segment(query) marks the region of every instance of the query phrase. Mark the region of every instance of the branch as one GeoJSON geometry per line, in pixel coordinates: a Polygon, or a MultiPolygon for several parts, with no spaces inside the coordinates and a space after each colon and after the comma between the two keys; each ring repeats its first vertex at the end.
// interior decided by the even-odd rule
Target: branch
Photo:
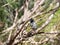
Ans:
{"type": "Polygon", "coordinates": [[[16,23],[18,16],[18,12],[16,8],[15,12],[16,10],[15,20],[14,18],[14,23],[16,23]]]}
{"type": "MultiPolygon", "coordinates": [[[[39,28],[37,29],[35,33],[29,32],[28,32],[26,36],[23,36],[23,38],[25,38],[31,37],[37,34],[40,34],[45,32],[38,32],[41,30],[50,22],[53,17],[53,15],[59,8],[59,6],[57,7],[52,11],[54,12],[51,12],[51,14],[47,21],[39,28]]],[[[53,33],[44,33],[46,34],[53,34],[53,33]]],[[[57,33],[54,33],[54,35],[55,34],[57,33]]],[[[25,39],[21,39],[23,40],[25,39]]],[[[19,42],[20,42],[20,41],[19,40],[19,42]]]]}
{"type": "MultiPolygon", "coordinates": [[[[1,7],[4,7],[11,4],[8,3],[6,4],[5,4],[1,7]]],[[[15,2],[17,0],[13,0],[11,3],[15,2]]]]}

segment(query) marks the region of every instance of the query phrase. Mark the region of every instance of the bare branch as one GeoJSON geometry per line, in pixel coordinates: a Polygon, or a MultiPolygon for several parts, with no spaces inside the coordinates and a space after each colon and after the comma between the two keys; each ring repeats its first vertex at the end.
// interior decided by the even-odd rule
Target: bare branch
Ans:
{"type": "Polygon", "coordinates": [[[16,13],[14,21],[14,23],[16,23],[18,15],[18,12],[16,8],[16,13]]]}
{"type": "MultiPolygon", "coordinates": [[[[1,7],[4,7],[11,4],[8,3],[6,4],[5,4],[1,7]]],[[[13,0],[11,3],[15,2],[17,0],[13,0]]]]}

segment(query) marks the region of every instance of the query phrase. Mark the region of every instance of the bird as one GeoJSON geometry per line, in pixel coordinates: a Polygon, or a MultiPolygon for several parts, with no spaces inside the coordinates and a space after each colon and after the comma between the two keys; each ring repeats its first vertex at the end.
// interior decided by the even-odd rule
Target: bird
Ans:
{"type": "Polygon", "coordinates": [[[35,22],[33,18],[30,19],[30,24],[33,30],[36,30],[37,28],[36,22],[35,22]]]}
{"type": "Polygon", "coordinates": [[[28,21],[30,21],[30,25],[32,28],[32,29],[29,33],[28,31],[27,37],[33,36],[31,35],[34,34],[36,32],[37,26],[37,25],[33,18],[32,18],[28,21]]]}

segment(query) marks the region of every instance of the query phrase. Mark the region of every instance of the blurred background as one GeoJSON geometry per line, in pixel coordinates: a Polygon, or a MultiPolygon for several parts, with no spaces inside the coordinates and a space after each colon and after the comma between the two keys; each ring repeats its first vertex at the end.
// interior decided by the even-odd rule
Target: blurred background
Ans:
{"type": "MultiPolygon", "coordinates": [[[[10,33],[9,32],[7,33],[1,33],[3,31],[8,28],[12,26],[14,22],[16,11],[16,7],[18,11],[23,5],[26,6],[24,8],[18,12],[17,20],[21,18],[24,14],[25,13],[24,10],[25,8],[26,7],[28,6],[28,9],[26,9],[30,11],[26,14],[29,16],[29,12],[32,12],[36,7],[37,9],[37,5],[38,5],[40,1],[45,1],[40,5],[39,5],[38,9],[35,10],[37,11],[33,12],[35,13],[30,16],[35,18],[33,18],[37,26],[37,30],[38,29],[41,27],[43,27],[41,26],[45,24],[45,22],[48,23],[44,28],[39,31],[40,32],[46,32],[43,34],[38,34],[31,37],[30,37],[24,41],[23,40],[20,44],[19,42],[19,45],[60,45],[60,7],[57,6],[60,6],[60,0],[28,0],[26,1],[30,1],[27,3],[29,3],[27,6],[25,4],[26,0],[4,0],[0,0],[0,39],[0,43],[6,42],[6,40],[10,37],[8,37],[10,33]],[[50,20],[48,20],[52,17],[50,17],[52,14],[53,18],[50,20]],[[47,22],[51,21],[50,22],[50,23],[47,22]],[[36,4],[34,3],[37,2],[36,4]],[[53,34],[48,34],[51,33],[53,34]],[[57,7],[59,8],[56,8],[57,7]]],[[[32,28],[29,22],[28,21],[26,28],[25,27],[26,32],[28,32],[32,30],[32,28]]],[[[18,26],[15,26],[17,27],[13,29],[13,32],[16,32],[15,31],[18,26]]],[[[19,23],[18,25],[20,25],[19,23]]],[[[15,33],[11,33],[13,34],[15,33]]],[[[27,16],[26,17],[27,19],[27,16]]]]}

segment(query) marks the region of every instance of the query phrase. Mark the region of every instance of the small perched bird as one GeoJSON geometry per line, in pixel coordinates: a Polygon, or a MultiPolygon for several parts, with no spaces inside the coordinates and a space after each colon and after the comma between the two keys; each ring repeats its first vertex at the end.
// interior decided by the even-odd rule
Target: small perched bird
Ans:
{"type": "Polygon", "coordinates": [[[32,32],[31,30],[27,35],[28,37],[32,36],[33,33],[34,35],[36,28],[37,30],[37,26],[33,18],[30,19],[30,24],[32,28],[32,32]]]}
{"type": "Polygon", "coordinates": [[[37,28],[37,26],[33,18],[30,19],[30,24],[33,30],[36,30],[37,28]]]}

